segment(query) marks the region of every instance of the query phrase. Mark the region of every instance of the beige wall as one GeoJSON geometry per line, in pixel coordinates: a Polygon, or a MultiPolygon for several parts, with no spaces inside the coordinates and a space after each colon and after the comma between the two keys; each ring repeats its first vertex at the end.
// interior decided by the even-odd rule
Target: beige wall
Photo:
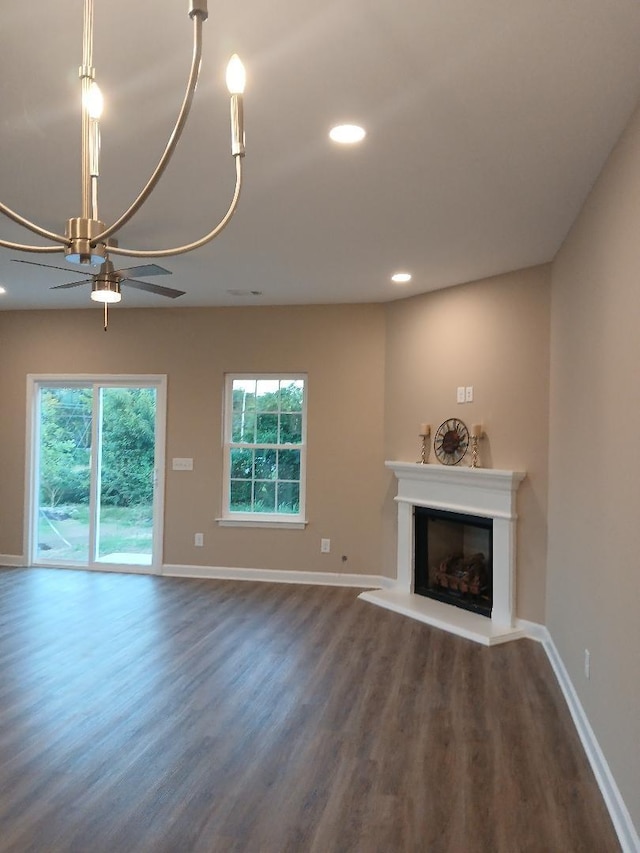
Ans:
{"type": "MultiPolygon", "coordinates": [[[[419,457],[418,429],[421,422],[431,422],[433,430],[448,417],[460,417],[467,425],[482,422],[488,437],[481,442],[481,463],[488,467],[527,471],[518,495],[517,614],[522,618],[544,623],[545,581],[549,343],[549,269],[546,265],[393,303],[387,307],[386,405],[385,413],[385,458],[415,462],[419,457]],[[474,386],[474,403],[456,404],[456,388],[460,386],[474,386]]],[[[384,519],[386,564],[393,564],[395,549],[394,475],[388,474],[384,519]]]]}
{"type": "Polygon", "coordinates": [[[640,416],[640,116],[638,112],[621,139],[556,260],[552,272],[552,317],[550,443],[550,494],[547,609],[548,625],[637,828],[640,824],[640,442],[638,431],[640,416]],[[591,677],[588,681],[583,674],[584,649],[591,652],[591,677]]]}
{"type": "Polygon", "coordinates": [[[382,306],[335,306],[292,308],[114,310],[108,334],[101,332],[99,310],[0,313],[0,389],[3,401],[0,440],[8,472],[0,482],[0,554],[22,554],[26,373],[160,373],[168,375],[167,458],[192,455],[196,469],[191,473],[167,471],[164,563],[395,575],[395,481],[382,464],[385,459],[418,459],[417,425],[425,419],[435,426],[451,415],[486,425],[487,437],[480,449],[484,465],[528,471],[528,478],[521,487],[518,556],[518,616],[543,622],[545,593],[548,343],[548,268],[541,267],[382,306]],[[222,458],[220,444],[223,375],[226,371],[307,371],[309,376],[308,528],[304,531],[221,529],[213,521],[220,513],[222,458]],[[476,401],[460,407],[455,402],[455,387],[473,384],[476,401]],[[331,555],[319,555],[319,537],[332,539],[331,555]],[[205,531],[205,548],[193,547],[193,532],[205,531]]]}
{"type": "Polygon", "coordinates": [[[25,448],[25,397],[27,373],[159,373],[168,375],[167,457],[194,457],[194,472],[167,472],[164,563],[176,564],[378,574],[382,573],[379,517],[384,479],[382,448],[384,381],[384,308],[375,305],[290,308],[113,310],[108,334],[101,330],[99,310],[0,313],[0,374],[2,473],[0,480],[0,554],[22,555],[25,448]],[[260,530],[219,528],[213,519],[221,514],[221,427],[224,372],[308,372],[308,527],[304,530],[260,530]],[[320,537],[331,538],[331,554],[320,555],[320,537]],[[205,548],[193,548],[193,533],[205,532],[205,548]]]}

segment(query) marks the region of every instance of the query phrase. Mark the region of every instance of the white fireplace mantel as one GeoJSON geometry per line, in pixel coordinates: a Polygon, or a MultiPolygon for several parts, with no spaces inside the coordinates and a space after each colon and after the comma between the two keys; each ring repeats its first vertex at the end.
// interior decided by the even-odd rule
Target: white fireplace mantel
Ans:
{"type": "Polygon", "coordinates": [[[392,589],[363,593],[361,597],[372,602],[468,638],[489,645],[522,636],[522,632],[514,628],[515,620],[516,501],[518,487],[525,476],[525,472],[391,461],[384,464],[395,473],[398,483],[397,497],[398,515],[397,577],[392,589]],[[414,594],[414,506],[420,506],[493,519],[493,604],[491,618],[468,612],[456,607],[414,594]]]}
{"type": "Polygon", "coordinates": [[[519,484],[525,476],[524,472],[466,467],[462,468],[437,464],[428,464],[387,461],[384,465],[394,471],[398,482],[398,493],[395,501],[486,517],[516,519],[516,494],[519,484]]]}

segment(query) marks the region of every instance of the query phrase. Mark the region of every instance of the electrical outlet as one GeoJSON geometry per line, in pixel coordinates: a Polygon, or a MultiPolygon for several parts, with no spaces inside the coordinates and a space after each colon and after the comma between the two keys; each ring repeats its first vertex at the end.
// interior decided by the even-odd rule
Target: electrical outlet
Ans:
{"type": "Polygon", "coordinates": [[[464,403],[465,401],[465,387],[463,386],[458,386],[457,389],[457,393],[456,400],[457,398],[457,403],[464,403]]]}
{"type": "Polygon", "coordinates": [[[321,541],[320,549],[321,553],[330,553],[330,539],[324,538],[321,541]]]}
{"type": "Polygon", "coordinates": [[[193,471],[193,458],[172,458],[172,470],[177,471],[193,471]]]}
{"type": "Polygon", "coordinates": [[[204,538],[203,533],[195,533],[194,538],[194,546],[199,547],[203,547],[204,543],[204,538]]]}
{"type": "Polygon", "coordinates": [[[465,391],[465,402],[469,403],[474,401],[473,400],[473,386],[466,386],[465,391]]]}
{"type": "Polygon", "coordinates": [[[585,649],[584,654],[584,670],[585,678],[590,679],[590,651],[587,649],[585,649]]]}

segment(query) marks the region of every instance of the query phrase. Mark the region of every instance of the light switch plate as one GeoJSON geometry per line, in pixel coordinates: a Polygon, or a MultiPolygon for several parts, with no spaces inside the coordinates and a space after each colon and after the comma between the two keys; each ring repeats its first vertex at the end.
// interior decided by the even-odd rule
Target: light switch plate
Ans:
{"type": "Polygon", "coordinates": [[[473,386],[466,386],[465,391],[465,402],[470,403],[468,402],[473,402],[473,386]]]}
{"type": "Polygon", "coordinates": [[[457,403],[464,403],[465,401],[465,387],[463,386],[458,386],[457,389],[457,403]]]}

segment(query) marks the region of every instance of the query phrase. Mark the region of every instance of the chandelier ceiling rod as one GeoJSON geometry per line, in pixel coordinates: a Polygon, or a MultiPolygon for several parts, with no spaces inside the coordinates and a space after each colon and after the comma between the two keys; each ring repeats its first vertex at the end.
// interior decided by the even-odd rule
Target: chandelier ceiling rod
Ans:
{"type": "Polygon", "coordinates": [[[81,154],[82,176],[81,184],[82,190],[82,219],[97,218],[97,198],[92,197],[90,163],[92,142],[91,137],[91,124],[93,120],[97,122],[97,118],[91,119],[89,112],[89,104],[92,84],[95,83],[95,69],[93,65],[93,29],[94,23],[93,0],[84,0],[83,31],[83,56],[79,74],[81,81],[81,114],[82,120],[81,129],[82,137],[81,154]]]}
{"type": "Polygon", "coordinates": [[[0,245],[13,250],[40,253],[63,253],[70,262],[97,264],[107,259],[107,252],[126,256],[163,257],[184,253],[200,247],[216,237],[228,223],[238,204],[242,182],[241,158],[245,155],[243,110],[244,68],[237,56],[232,57],[227,70],[227,84],[230,89],[232,154],[236,162],[236,183],[230,206],[221,220],[212,230],[196,241],[169,249],[155,250],[136,250],[119,247],[109,238],[133,217],[147,199],[159,181],[174,152],[188,118],[200,72],[202,49],[202,24],[208,18],[207,0],[189,0],[189,14],[194,24],[193,52],[190,72],[180,112],[165,149],[152,175],[134,202],[109,228],[98,217],[98,164],[100,143],[99,126],[99,112],[94,112],[93,101],[97,89],[93,64],[93,0],[84,0],[83,37],[83,63],[80,69],[82,96],[82,217],[68,219],[65,236],[40,227],[0,202],[0,212],[20,225],[45,238],[60,244],[56,246],[32,246],[0,239],[0,245]]]}

